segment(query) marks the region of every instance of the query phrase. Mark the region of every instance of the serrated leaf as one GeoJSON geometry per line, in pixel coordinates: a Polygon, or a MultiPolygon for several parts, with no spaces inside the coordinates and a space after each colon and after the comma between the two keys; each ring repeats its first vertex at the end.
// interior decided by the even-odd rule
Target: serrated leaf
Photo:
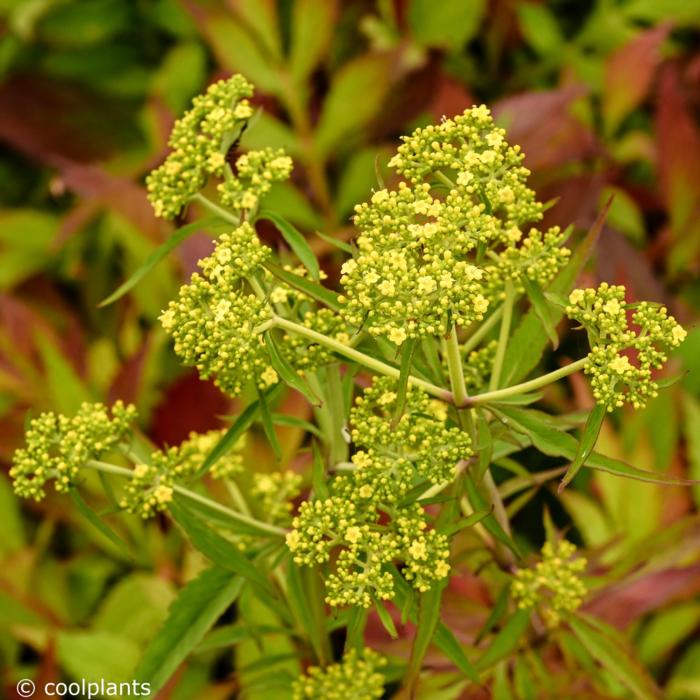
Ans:
{"type": "Polygon", "coordinates": [[[126,558],[133,561],[133,556],[126,542],[118,535],[89,507],[80,494],[74,487],[68,491],[75,506],[82,516],[117,548],[126,558]]]}
{"type": "Polygon", "coordinates": [[[590,413],[583,430],[577,451],[572,462],[559,485],[558,490],[560,492],[571,482],[581,468],[586,462],[594,448],[596,443],[605,417],[607,412],[606,407],[602,404],[596,404],[590,413]]]}
{"type": "Polygon", "coordinates": [[[258,214],[258,219],[264,219],[273,223],[300,261],[306,268],[309,272],[313,280],[318,282],[320,278],[320,270],[317,259],[305,238],[291,223],[277,213],[269,210],[263,210],[258,214]]]}
{"type": "Polygon", "coordinates": [[[193,546],[219,567],[241,576],[274,596],[275,594],[267,578],[233,543],[219,535],[206,524],[187,510],[176,497],[168,506],[169,513],[187,535],[193,546]]]}
{"type": "Polygon", "coordinates": [[[295,274],[269,261],[265,266],[272,274],[296,289],[319,301],[329,308],[335,311],[339,311],[341,307],[336,293],[320,284],[295,274]]]}
{"type": "MultiPolygon", "coordinates": [[[[493,514],[489,514],[483,518],[483,523],[488,532],[508,548],[520,559],[522,555],[517,545],[511,537],[507,534],[493,514]]],[[[475,511],[491,510],[489,504],[479,491],[472,477],[469,473],[465,472],[464,477],[465,488],[469,502],[475,511]]]]}
{"type": "Polygon", "coordinates": [[[333,77],[331,85],[325,100],[315,133],[316,156],[325,160],[336,147],[345,139],[361,131],[379,112],[389,87],[387,75],[390,59],[387,55],[366,54],[347,62],[333,77]]]}
{"type": "Polygon", "coordinates": [[[214,650],[229,648],[239,643],[249,639],[254,639],[266,634],[284,633],[288,631],[285,628],[271,625],[266,625],[252,626],[248,624],[237,623],[237,624],[222,626],[216,628],[203,639],[194,649],[194,653],[202,653],[214,650]]]}
{"type": "MultiPolygon", "coordinates": [[[[506,408],[500,407],[498,411],[508,417],[512,427],[518,428],[526,433],[535,447],[546,455],[564,457],[574,460],[578,447],[578,442],[572,436],[553,427],[544,419],[540,417],[540,412],[529,409],[506,408]]],[[[693,485],[700,482],[676,477],[668,474],[643,470],[634,467],[620,460],[592,452],[585,466],[619,476],[657,484],[683,486],[693,485]]]]}
{"type": "Polygon", "coordinates": [[[142,265],[123,283],[111,294],[98,304],[101,308],[113,303],[123,296],[139,283],[152,269],[189,236],[205,228],[217,220],[215,217],[208,217],[182,227],[173,232],[167,240],[148,256],[142,265]]]}
{"type": "Polygon", "coordinates": [[[289,557],[287,562],[286,591],[292,614],[299,623],[306,636],[309,640],[319,662],[324,659],[323,641],[321,636],[323,628],[323,620],[316,614],[319,609],[317,600],[312,597],[318,593],[317,586],[311,586],[309,577],[317,575],[316,569],[301,568],[289,557]]]}
{"type": "Polygon", "coordinates": [[[521,279],[533,308],[548,336],[552,343],[553,349],[557,350],[559,339],[554,324],[552,320],[548,304],[544,294],[538,283],[534,280],[524,276],[521,279]]]}
{"type": "Polygon", "coordinates": [[[373,601],[376,612],[383,626],[393,640],[398,638],[398,633],[394,624],[393,619],[381,600],[375,598],[373,601]]]}
{"type": "Polygon", "coordinates": [[[475,665],[478,670],[484,670],[489,668],[501,660],[509,656],[518,648],[520,641],[526,630],[529,624],[530,616],[530,611],[519,609],[509,618],[491,642],[489,646],[484,653],[478,660],[475,665]]]}
{"type": "Polygon", "coordinates": [[[301,88],[310,74],[325,54],[331,40],[335,26],[334,21],[337,10],[336,0],[295,0],[292,6],[291,35],[291,42],[289,64],[291,73],[297,87],[301,88]]]}
{"type": "Polygon", "coordinates": [[[418,677],[422,668],[423,660],[440,621],[440,609],[443,590],[445,583],[435,583],[430,590],[424,592],[420,595],[416,625],[416,630],[411,650],[411,654],[405,684],[409,689],[418,677]]]}
{"type": "Polygon", "coordinates": [[[466,656],[461,646],[453,633],[444,623],[440,622],[437,627],[435,634],[434,641],[436,645],[455,665],[466,676],[475,683],[480,684],[479,674],[466,656]]]}
{"type": "Polygon", "coordinates": [[[200,478],[222,457],[231,449],[233,448],[243,434],[252,424],[260,409],[260,404],[258,399],[246,407],[231,426],[216,444],[206,458],[195,476],[196,480],[200,478]]]}
{"type": "Polygon", "coordinates": [[[308,385],[303,381],[291,365],[282,354],[277,345],[270,331],[264,333],[265,343],[269,353],[272,366],[284,382],[290,387],[300,392],[313,406],[320,407],[322,403],[319,397],[315,395],[308,385]]]}
{"type": "Polygon", "coordinates": [[[475,35],[483,18],[487,5],[486,0],[471,0],[467,2],[434,2],[434,0],[411,0],[408,11],[408,19],[413,37],[423,46],[448,48],[457,49],[475,35]]]}
{"type": "Polygon", "coordinates": [[[152,694],[157,693],[209,630],[240,594],[244,582],[241,577],[231,576],[230,572],[215,567],[206,570],[184,587],[170,607],[166,621],[148,645],[133,676],[141,682],[150,682],[152,694]]]}
{"type": "Polygon", "coordinates": [[[606,630],[599,621],[580,615],[571,615],[567,619],[570,628],[578,640],[591,655],[597,661],[621,683],[639,700],[657,700],[661,697],[661,693],[642,665],[635,661],[631,655],[614,636],[614,632],[610,629],[606,630]]]}

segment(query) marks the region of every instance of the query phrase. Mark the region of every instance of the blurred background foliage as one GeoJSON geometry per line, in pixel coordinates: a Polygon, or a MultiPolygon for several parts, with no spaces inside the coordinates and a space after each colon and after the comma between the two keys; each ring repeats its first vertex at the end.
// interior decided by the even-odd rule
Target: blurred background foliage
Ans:
{"type": "MultiPolygon", "coordinates": [[[[267,202],[306,232],[333,282],[338,270],[333,247],[314,231],[349,240],[352,208],[376,185],[400,133],[485,101],[525,152],[540,199],[557,201],[546,221],[588,229],[605,201],[615,198],[584,284],[603,280],[627,285],[629,296],[664,302],[691,331],[674,368],[685,376],[643,411],[617,413],[605,426],[599,449],[643,468],[700,478],[700,260],[700,0],[394,0],[0,0],[0,458],[6,466],[19,443],[28,410],[73,411],[83,399],[136,402],[144,429],[156,443],[178,443],[190,431],[216,427],[239,407],[175,362],[155,318],[212,243],[204,232],[192,237],[117,304],[101,309],[97,304],[134,271],[174,228],[155,219],[144,197],[143,178],[163,158],[170,126],[192,97],[215,79],[240,71],[256,85],[258,114],[241,147],[283,146],[296,162],[292,183],[277,186],[267,202]]],[[[141,649],[159,625],[177,588],[201,568],[202,562],[164,522],[106,516],[130,548],[123,552],[63,497],[21,507],[0,473],[0,666],[8,695],[19,677],[127,679],[141,649]]],[[[584,476],[558,501],[547,488],[513,486],[510,510],[527,549],[541,544],[546,513],[586,549],[598,586],[586,609],[625,634],[671,699],[700,698],[700,491],[658,487],[596,474],[584,476]]],[[[162,695],[171,698],[277,697],[264,689],[271,667],[297,672],[285,636],[267,635],[259,644],[248,639],[234,649],[205,645],[162,695]]],[[[493,698],[627,697],[614,678],[586,669],[586,650],[572,648],[568,659],[542,649],[524,651],[497,672],[493,698]]],[[[494,605],[493,594],[466,568],[452,580],[445,603],[460,640],[470,644],[494,605]]],[[[570,392],[554,389],[546,398],[558,410],[572,411],[592,405],[586,381],[574,377],[570,392]]],[[[299,467],[300,428],[280,425],[284,466],[299,467]]],[[[279,468],[263,439],[254,437],[247,446],[259,469],[279,468]]],[[[579,337],[562,327],[562,346],[550,365],[585,351],[579,337]]],[[[434,697],[488,697],[473,689],[461,695],[440,694],[451,671],[437,655],[434,697]]],[[[371,627],[371,645],[399,655],[407,640],[391,641],[376,621],[371,627]]],[[[236,620],[261,619],[255,599],[239,602],[236,620]]],[[[289,395],[282,410],[307,418],[305,403],[289,395]]],[[[274,245],[273,231],[260,231],[274,245]]]]}

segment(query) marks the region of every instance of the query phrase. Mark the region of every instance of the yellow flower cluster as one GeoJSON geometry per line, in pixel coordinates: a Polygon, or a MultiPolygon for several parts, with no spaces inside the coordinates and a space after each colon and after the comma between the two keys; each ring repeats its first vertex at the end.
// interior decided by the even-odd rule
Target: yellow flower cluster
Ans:
{"type": "Polygon", "coordinates": [[[234,396],[239,394],[247,381],[252,380],[263,388],[277,381],[277,374],[271,366],[262,336],[254,333],[254,329],[271,317],[267,301],[246,290],[247,278],[255,275],[270,254],[269,248],[262,246],[252,227],[245,223],[231,233],[220,236],[213,254],[198,262],[203,274],[193,273],[189,284],[181,287],[178,299],[171,302],[160,318],[165,331],[173,337],[175,351],[185,364],[196,366],[202,378],[214,377],[217,384],[222,390],[234,396]]]}
{"type": "Polygon", "coordinates": [[[566,312],[569,317],[580,322],[587,331],[591,348],[585,372],[590,375],[594,397],[610,411],[629,402],[635,409],[644,406],[647,400],[656,396],[658,392],[658,386],[652,377],[653,370],[661,369],[668,358],[667,351],[681,344],[686,336],[686,332],[667,311],[666,307],[645,302],[628,305],[625,300],[625,287],[613,286],[603,283],[596,289],[576,289],[570,294],[566,312]],[[628,320],[629,312],[634,328],[630,328],[628,320]]]}
{"type": "Polygon", "coordinates": [[[324,668],[311,667],[306,674],[295,681],[293,687],[293,700],[376,700],[382,697],[384,689],[384,677],[379,670],[386,665],[386,660],[370,649],[365,649],[360,657],[355,650],[350,650],[339,663],[332,664],[324,668]]]}
{"type": "Polygon", "coordinates": [[[268,148],[260,151],[252,151],[239,156],[235,164],[235,174],[228,168],[224,170],[224,182],[217,187],[221,203],[225,206],[235,211],[253,211],[257,209],[261,200],[270,190],[273,183],[283,181],[289,178],[292,170],[292,160],[280,149],[272,149],[268,148]]]}
{"type": "Polygon", "coordinates": [[[16,450],[13,456],[13,465],[9,472],[16,494],[22,497],[40,500],[46,495],[44,486],[48,481],[53,480],[56,491],[64,492],[73,486],[82,467],[90,460],[99,460],[102,455],[112,450],[128,436],[131,425],[137,416],[135,408],[117,401],[109,411],[105,405],[84,403],[73,417],[46,412],[31,420],[25,434],[26,446],[16,450]]]}
{"type": "Polygon", "coordinates": [[[252,115],[252,109],[246,98],[253,96],[253,88],[241,75],[235,75],[229,79],[220,81],[210,86],[206,93],[195,98],[191,109],[175,124],[168,143],[172,150],[163,164],[149,175],[146,182],[149,197],[157,216],[170,219],[174,217],[204,185],[209,174],[222,176],[226,168],[226,154],[230,146],[241,133],[247,121],[252,115]]]}
{"type": "Polygon", "coordinates": [[[334,570],[326,580],[326,601],[333,606],[350,605],[370,607],[374,599],[391,599],[394,595],[394,581],[387,565],[394,561],[402,562],[401,573],[418,591],[425,591],[449,574],[449,542],[446,536],[429,527],[423,507],[407,494],[419,484],[440,483],[453,479],[456,462],[471,454],[469,438],[456,428],[446,427],[443,408],[419,390],[410,388],[403,417],[397,423],[393,420],[397,398],[395,382],[382,378],[374,382],[357,401],[351,415],[353,443],[365,449],[358,450],[352,458],[353,470],[332,481],[330,495],[327,499],[303,502],[292,523],[293,529],[286,538],[297,564],[327,563],[335,551],[334,570]]]}
{"type": "MultiPolygon", "coordinates": [[[[138,514],[145,518],[151,517],[158,512],[165,510],[173,497],[175,484],[188,480],[196,474],[213,448],[223,435],[223,431],[211,431],[203,434],[190,433],[189,438],[177,446],[173,446],[153,452],[147,462],[138,464],[133,468],[132,477],[125,487],[120,506],[130,512],[138,514]]],[[[243,437],[228,452],[219,459],[210,472],[216,478],[228,478],[242,471],[243,461],[241,453],[244,443],[243,437]]]]}
{"type": "Polygon", "coordinates": [[[532,568],[518,570],[515,575],[511,590],[519,608],[524,609],[539,607],[547,624],[552,627],[558,625],[561,619],[561,613],[574,611],[580,606],[587,592],[586,586],[579,576],[587,564],[585,558],[575,557],[576,547],[565,539],[553,544],[547,541],[542,549],[542,560],[532,568]]]}

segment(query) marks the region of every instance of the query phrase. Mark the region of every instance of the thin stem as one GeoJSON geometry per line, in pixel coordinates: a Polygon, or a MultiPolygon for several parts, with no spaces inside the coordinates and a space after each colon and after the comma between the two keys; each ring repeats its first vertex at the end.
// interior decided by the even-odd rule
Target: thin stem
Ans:
{"type": "MultiPolygon", "coordinates": [[[[395,379],[400,379],[400,370],[342,343],[295,322],[277,316],[273,319],[276,326],[305,337],[326,347],[372,370],[395,379]]],[[[435,397],[447,402],[453,402],[452,393],[431,383],[411,375],[408,383],[421,388],[435,397]]]]}
{"type": "Polygon", "coordinates": [[[570,375],[582,369],[586,366],[588,359],[583,358],[566,366],[531,380],[509,387],[469,397],[465,405],[477,405],[496,401],[544,387],[562,378],[570,375]]]}
{"type": "MultiPolygon", "coordinates": [[[[174,492],[190,500],[195,501],[225,515],[231,519],[247,525],[261,531],[278,536],[287,535],[285,530],[229,509],[215,501],[176,484],[172,487],[174,492]]],[[[131,470],[108,463],[90,459],[86,464],[87,467],[100,471],[132,479],[135,473],[131,470]]]]}
{"type": "Polygon", "coordinates": [[[454,482],[471,463],[471,461],[463,460],[456,465],[454,478],[451,481],[435,484],[429,488],[418,497],[417,501],[426,500],[434,497],[440,494],[445,489],[454,482]]]}
{"type": "Polygon", "coordinates": [[[436,178],[442,183],[451,189],[454,189],[456,186],[456,184],[440,170],[438,170],[433,173],[436,178]]]}
{"type": "Polygon", "coordinates": [[[240,219],[230,212],[200,193],[196,193],[192,198],[192,200],[197,202],[223,220],[231,223],[238,227],[241,224],[240,219]]]}
{"type": "Polygon", "coordinates": [[[484,473],[483,478],[483,482],[491,500],[494,508],[494,516],[505,532],[510,536],[511,530],[510,524],[503,501],[494,480],[490,470],[488,468],[484,473]]]}
{"type": "Polygon", "coordinates": [[[237,509],[246,516],[251,516],[251,511],[241,491],[235,481],[226,478],[225,484],[233,502],[237,509]]]}
{"type": "Polygon", "coordinates": [[[502,316],[504,309],[504,305],[501,305],[492,313],[466,341],[462,346],[461,350],[463,355],[466,355],[479,345],[479,344],[483,339],[496,324],[502,316]]]}
{"type": "Polygon", "coordinates": [[[446,342],[446,355],[451,386],[453,395],[457,404],[462,406],[468,399],[468,395],[464,378],[461,353],[457,336],[456,328],[453,324],[446,342]]]}
{"type": "Polygon", "coordinates": [[[511,326],[514,298],[514,290],[512,280],[506,280],[505,287],[505,297],[497,350],[489,385],[489,390],[492,391],[498,389],[500,380],[502,367],[511,326]]]}

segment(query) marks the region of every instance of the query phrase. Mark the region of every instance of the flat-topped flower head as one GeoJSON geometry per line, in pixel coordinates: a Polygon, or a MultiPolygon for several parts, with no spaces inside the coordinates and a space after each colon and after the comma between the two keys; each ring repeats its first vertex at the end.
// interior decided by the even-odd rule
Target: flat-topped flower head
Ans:
{"type": "Polygon", "coordinates": [[[22,497],[40,500],[45,496],[45,484],[53,480],[56,491],[65,492],[74,486],[80,471],[89,460],[99,460],[102,455],[111,451],[128,436],[132,424],[136,418],[136,409],[118,400],[109,410],[104,404],[83,403],[74,417],[70,417],[50,412],[44,413],[31,420],[25,435],[26,446],[16,450],[13,456],[13,465],[9,472],[16,494],[22,497]]]}
{"type": "Polygon", "coordinates": [[[439,124],[417,129],[411,135],[402,137],[403,142],[389,165],[414,184],[424,181],[437,172],[443,173],[470,195],[474,203],[485,202],[490,212],[510,225],[516,225],[541,219],[542,205],[536,201],[534,192],[525,185],[529,172],[522,164],[523,155],[519,147],[508,144],[504,130],[495,126],[489,110],[484,104],[467,110],[462,114],[450,119],[443,119],[439,124]]]}
{"type": "Polygon", "coordinates": [[[582,603],[588,589],[580,577],[587,564],[585,558],[576,556],[576,547],[565,539],[553,544],[547,541],[542,549],[542,559],[533,568],[517,570],[511,589],[519,609],[539,608],[549,626],[554,627],[560,623],[562,613],[575,611],[582,603]]]}
{"type": "Polygon", "coordinates": [[[268,248],[261,245],[252,227],[246,223],[231,233],[221,236],[213,254],[198,263],[203,274],[193,273],[189,284],[182,287],[177,300],[171,302],[160,318],[163,327],[173,338],[175,352],[185,364],[196,366],[202,378],[214,377],[217,384],[222,390],[234,396],[239,394],[246,382],[252,381],[262,388],[277,381],[261,336],[253,331],[271,316],[267,302],[248,290],[245,279],[254,276],[271,253],[268,248]]]}
{"type": "Polygon", "coordinates": [[[668,358],[668,350],[677,347],[686,338],[686,332],[667,311],[663,306],[646,302],[627,306],[624,287],[603,283],[596,289],[574,289],[570,295],[566,313],[581,324],[587,331],[591,348],[584,372],[590,375],[594,398],[610,411],[629,403],[635,408],[643,407],[649,399],[658,395],[658,386],[653,377],[653,371],[661,369],[668,358]],[[631,328],[628,317],[631,312],[631,328]]]}
{"type": "Polygon", "coordinates": [[[172,150],[164,163],[150,174],[146,181],[149,198],[157,216],[169,219],[175,217],[188,202],[204,185],[208,174],[223,175],[226,165],[225,156],[229,147],[240,134],[246,122],[253,114],[247,99],[253,95],[253,87],[241,75],[235,75],[229,79],[220,81],[210,86],[206,93],[195,98],[191,109],[175,124],[168,143],[172,150]]]}
{"type": "MultiPolygon", "coordinates": [[[[146,463],[136,464],[133,470],[132,477],[125,487],[120,506],[128,511],[148,518],[165,509],[172,500],[175,485],[187,481],[196,475],[211,451],[224,434],[223,430],[216,430],[205,433],[190,433],[189,437],[179,445],[165,448],[153,452],[146,463]]],[[[228,478],[241,472],[243,468],[243,460],[241,452],[245,443],[245,435],[215,463],[210,472],[216,478],[228,478]]]]}
{"type": "Polygon", "coordinates": [[[360,657],[355,650],[351,650],[343,657],[342,662],[329,665],[324,668],[311,667],[306,674],[297,679],[293,685],[293,700],[376,700],[382,697],[384,690],[384,676],[379,670],[388,662],[371,649],[364,649],[360,657]]]}
{"type": "Polygon", "coordinates": [[[398,473],[405,473],[406,465],[410,465],[417,475],[436,484],[450,481],[454,476],[456,464],[472,455],[470,437],[457,427],[449,427],[444,414],[435,412],[433,400],[424,392],[414,387],[408,387],[403,414],[398,422],[394,420],[397,398],[395,380],[377,377],[356,401],[350,415],[351,435],[355,445],[364,449],[371,459],[376,459],[380,454],[385,459],[394,460],[403,466],[398,469],[398,473]]]}
{"type": "Polygon", "coordinates": [[[267,148],[259,151],[250,151],[240,156],[236,161],[233,174],[229,168],[224,170],[224,182],[217,186],[221,202],[225,206],[235,211],[246,211],[257,210],[261,200],[270,190],[273,184],[288,179],[292,170],[292,160],[280,149],[267,148]]]}
{"type": "Polygon", "coordinates": [[[370,202],[357,207],[355,221],[361,233],[357,241],[358,254],[343,265],[341,283],[344,287],[343,314],[351,325],[364,328],[374,335],[385,335],[398,346],[409,338],[438,335],[446,331],[448,319],[465,326],[483,317],[489,304],[483,293],[484,271],[463,256],[478,243],[452,241],[444,234],[448,233],[438,219],[443,204],[431,195],[427,184],[412,189],[402,182],[397,191],[381,190],[375,193],[370,202]]]}

